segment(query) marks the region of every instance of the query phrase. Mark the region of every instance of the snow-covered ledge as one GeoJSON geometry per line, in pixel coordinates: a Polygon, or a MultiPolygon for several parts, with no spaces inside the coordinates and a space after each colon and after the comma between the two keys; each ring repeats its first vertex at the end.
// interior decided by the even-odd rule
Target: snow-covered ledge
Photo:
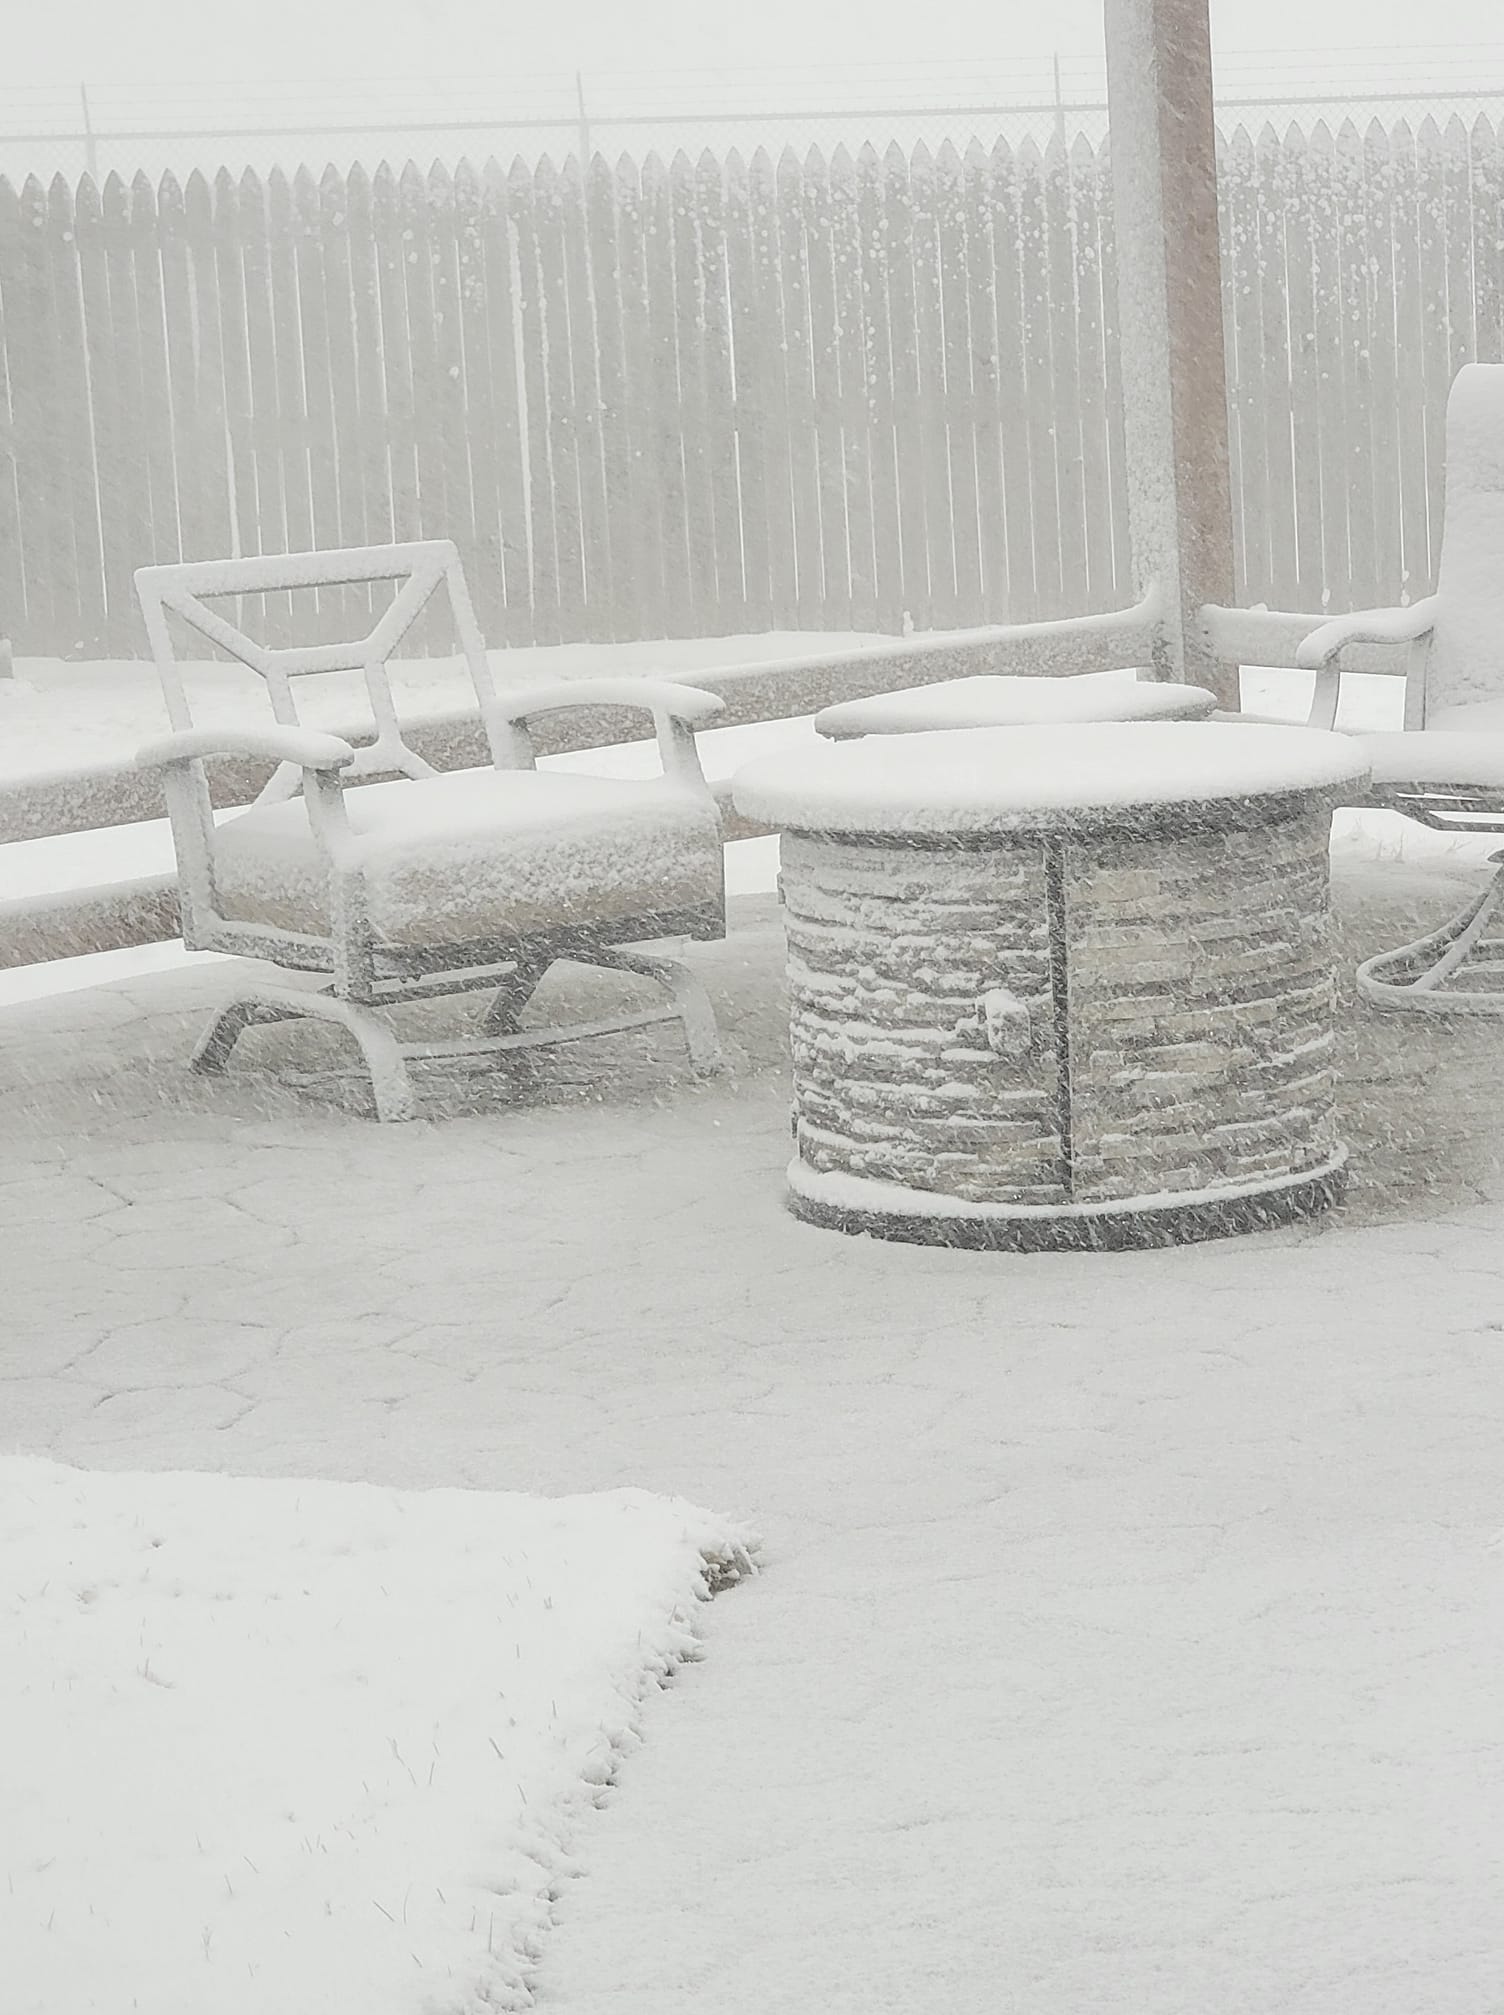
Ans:
{"type": "MultiPolygon", "coordinates": [[[[725,700],[719,725],[728,727],[809,715],[836,701],[980,673],[1046,677],[1151,665],[1158,652],[1161,631],[1158,600],[1148,597],[1124,610],[1029,624],[993,626],[899,638],[854,649],[819,651],[697,672],[679,662],[674,675],[725,700]]],[[[0,844],[134,823],[163,815],[159,779],[136,770],[133,758],[137,735],[115,760],[19,775],[0,780],[0,844]]],[[[404,716],[404,738],[415,752],[439,770],[476,767],[490,760],[483,732],[473,709],[404,716]]],[[[582,709],[540,730],[539,753],[552,754],[643,738],[642,715],[618,708],[582,709]]],[[[214,764],[210,784],[218,807],[248,803],[266,782],[271,766],[251,758],[214,764]]],[[[368,721],[330,722],[331,731],[365,737],[368,721]]],[[[506,691],[506,653],[491,658],[500,691],[506,691]]]]}

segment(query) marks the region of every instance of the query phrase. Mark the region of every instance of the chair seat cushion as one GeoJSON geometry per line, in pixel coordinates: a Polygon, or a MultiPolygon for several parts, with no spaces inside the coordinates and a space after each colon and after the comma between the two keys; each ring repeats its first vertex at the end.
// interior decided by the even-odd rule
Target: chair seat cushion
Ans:
{"type": "Polygon", "coordinates": [[[1428,730],[1355,736],[1370,765],[1374,788],[1421,784],[1504,791],[1504,734],[1428,730]]]}
{"type": "MultiPolygon", "coordinates": [[[[720,902],[722,884],[722,844],[717,810],[709,797],[666,781],[621,780],[570,773],[483,769],[417,781],[399,780],[349,788],[344,799],[375,940],[393,946],[461,945],[483,940],[535,937],[555,929],[642,919],[720,902]]],[[[251,807],[218,826],[214,851],[220,910],[228,918],[316,936],[329,934],[329,904],[305,802],[295,798],[251,807]]]]}
{"type": "Polygon", "coordinates": [[[900,734],[948,729],[1201,718],[1211,714],[1217,702],[1213,693],[1190,685],[1144,680],[1125,673],[1107,672],[1059,678],[979,675],[834,704],[815,715],[815,727],[832,740],[874,734],[900,734]]]}

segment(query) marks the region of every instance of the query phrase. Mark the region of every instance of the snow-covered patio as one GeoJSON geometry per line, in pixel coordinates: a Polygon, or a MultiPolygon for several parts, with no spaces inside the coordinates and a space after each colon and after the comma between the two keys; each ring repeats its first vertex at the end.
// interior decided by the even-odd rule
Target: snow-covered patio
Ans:
{"type": "MultiPolygon", "coordinates": [[[[699,954],[740,1067],[734,1081],[692,1087],[644,1037],[541,1058],[517,1105],[458,1086],[433,1122],[386,1130],[238,1068],[217,1084],[189,1077],[183,1058],[219,974],[199,966],[4,1010],[4,1441],[90,1468],[187,1469],[560,1494],[640,1486],[714,1506],[763,1532],[767,1571],[707,1613],[708,1660],[650,1708],[647,1744],[589,1837],[544,1956],[538,2002],[573,2015],[761,2015],[814,2008],[1074,2011],[1475,2015],[1497,1995],[1503,1763],[1495,1695],[1504,1649],[1499,1353],[1504,1347],[1504,1057],[1490,1025],[1344,1012],[1342,1122],[1355,1170],[1347,1208],[1305,1229],[1146,1255],[1011,1258],[886,1246],[800,1227],[781,1208],[788,1133],[777,909],[764,895],[734,902],[732,936],[699,954]]],[[[1372,839],[1336,854],[1343,962],[1415,933],[1478,882],[1475,862],[1374,863],[1372,839]]]]}

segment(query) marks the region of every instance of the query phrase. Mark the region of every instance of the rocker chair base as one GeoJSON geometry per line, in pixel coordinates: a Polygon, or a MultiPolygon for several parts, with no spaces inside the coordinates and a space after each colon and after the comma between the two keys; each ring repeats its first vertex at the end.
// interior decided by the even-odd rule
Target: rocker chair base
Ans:
{"type": "Polygon", "coordinates": [[[607,948],[567,962],[629,972],[656,980],[670,995],[667,1005],[586,1023],[519,1031],[516,1022],[553,960],[524,964],[502,978],[475,981],[492,988],[495,996],[482,1021],[482,1035],[429,1042],[400,1043],[382,1018],[383,1007],[336,998],[324,988],[304,989],[257,981],[241,987],[216,1015],[191,1055],[191,1067],[203,1073],[223,1074],[238,1039],[248,1028],[304,1018],[324,1021],[346,1029],[357,1043],[371,1084],[377,1120],[388,1124],[418,1118],[418,1099],[407,1067],[410,1060],[459,1060],[563,1044],[673,1021],[680,1023],[694,1076],[710,1077],[724,1064],[712,1005],[702,983],[680,959],[641,947],[607,948]]]}
{"type": "Polygon", "coordinates": [[[1482,895],[1435,931],[1411,943],[1368,959],[1357,968],[1357,986],[1362,997],[1382,1007],[1445,1014],[1504,1015],[1504,991],[1466,982],[1504,976],[1504,941],[1488,932],[1504,901],[1504,854],[1492,855],[1496,871],[1482,895]]]}

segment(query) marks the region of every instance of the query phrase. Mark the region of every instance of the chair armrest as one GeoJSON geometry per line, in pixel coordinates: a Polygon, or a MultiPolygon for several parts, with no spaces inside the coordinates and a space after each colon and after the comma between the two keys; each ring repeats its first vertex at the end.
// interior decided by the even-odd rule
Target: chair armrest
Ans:
{"type": "Polygon", "coordinates": [[[484,710],[485,725],[498,768],[534,768],[536,759],[528,724],[537,715],[573,707],[618,707],[647,711],[653,716],[664,777],[675,783],[704,792],[706,785],[695,742],[695,729],[719,717],[726,704],[720,697],[696,688],[662,680],[605,678],[527,688],[489,703],[484,710]]]}
{"type": "Polygon", "coordinates": [[[1296,654],[1296,663],[1301,669],[1324,670],[1333,666],[1343,650],[1353,643],[1401,644],[1421,641],[1435,626],[1438,598],[1430,595],[1407,607],[1353,612],[1318,626],[1301,642],[1296,654]]]}
{"type": "Polygon", "coordinates": [[[212,755],[247,756],[318,771],[338,771],[356,760],[353,746],[337,736],[319,731],[273,724],[263,728],[242,730],[226,727],[178,730],[142,745],[135,754],[135,767],[144,769],[188,763],[212,755]]]}
{"type": "Polygon", "coordinates": [[[525,688],[509,696],[501,696],[486,709],[496,720],[509,725],[523,722],[537,715],[576,706],[608,706],[633,708],[674,719],[696,728],[707,725],[724,711],[725,703],[720,697],[694,687],[663,680],[624,678],[604,678],[555,683],[525,688]]]}

